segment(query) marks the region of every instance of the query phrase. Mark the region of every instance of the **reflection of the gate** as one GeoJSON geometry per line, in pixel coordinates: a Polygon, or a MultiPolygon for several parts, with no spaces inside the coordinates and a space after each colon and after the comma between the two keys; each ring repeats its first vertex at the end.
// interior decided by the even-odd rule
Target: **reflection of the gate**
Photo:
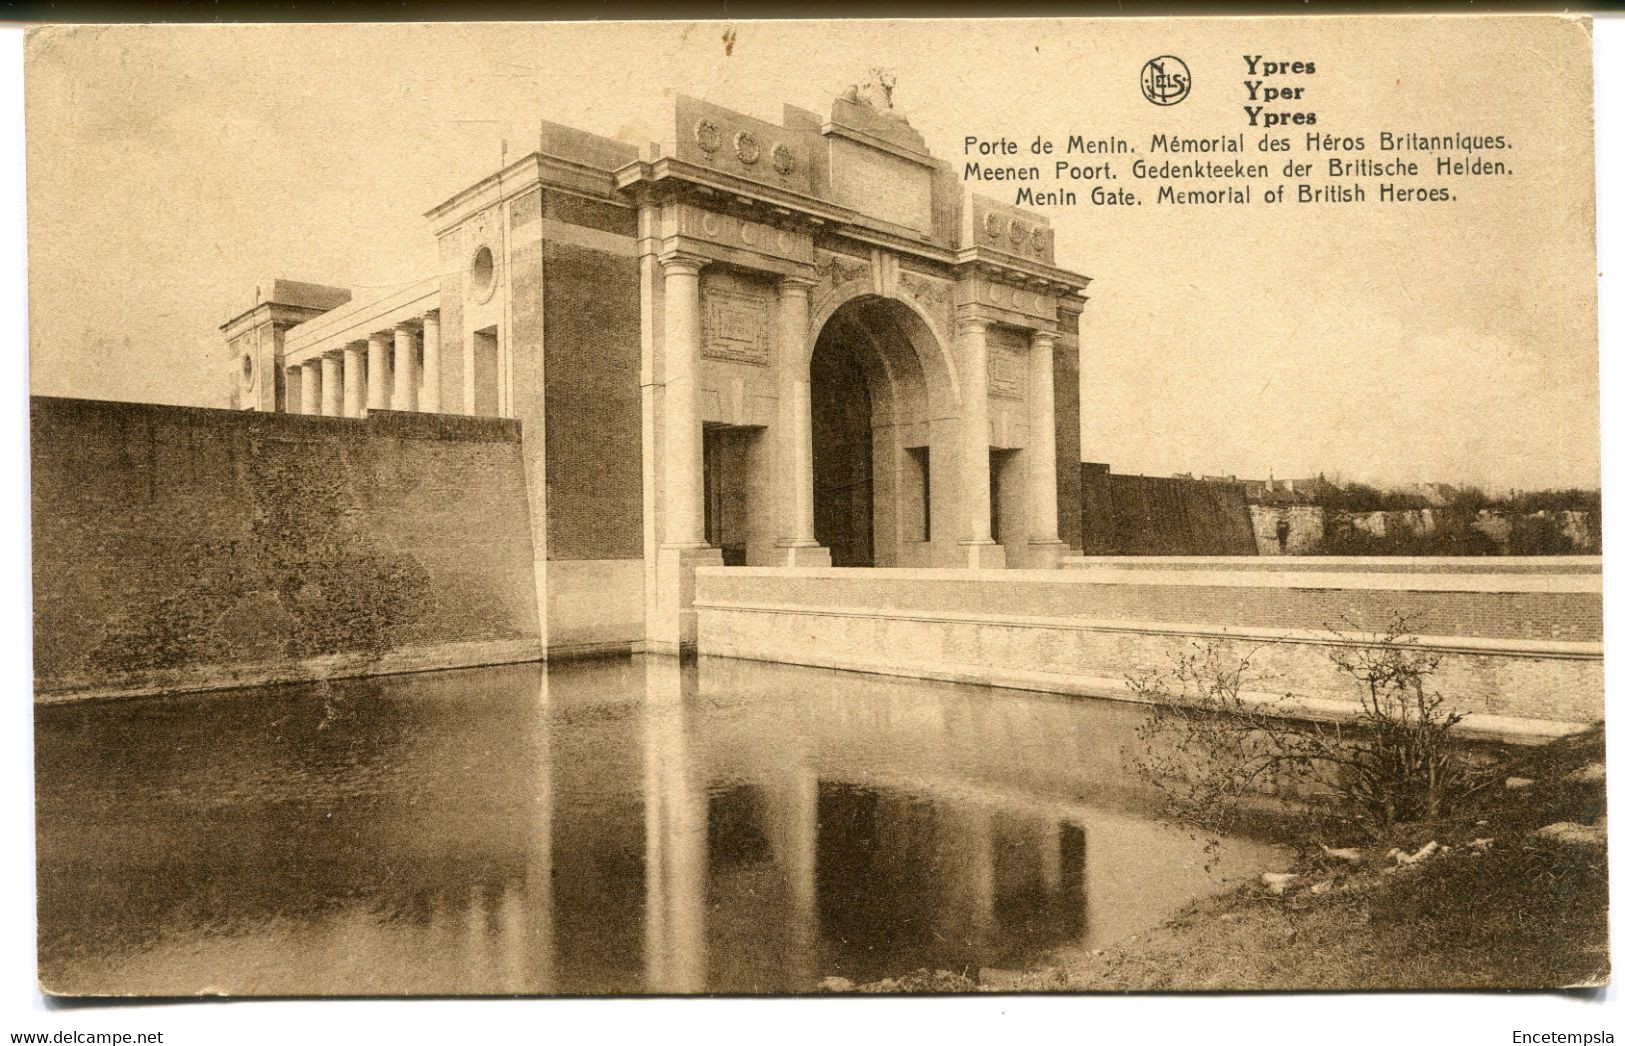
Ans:
{"type": "MultiPolygon", "coordinates": [[[[74,772],[41,845],[42,922],[62,928],[68,951],[94,939],[99,964],[116,964],[131,985],[158,995],[205,982],[235,993],[805,991],[825,975],[876,978],[928,965],[970,970],[1051,944],[1104,940],[1170,908],[1206,884],[1199,847],[1135,814],[1115,751],[1132,733],[1134,709],[1118,705],[1079,711],[1064,702],[872,677],[855,680],[796,667],[652,658],[530,665],[333,683],[321,691],[322,713],[303,692],[234,698],[233,714],[212,713],[204,746],[177,721],[120,742],[147,771],[112,778],[91,762],[74,772]],[[131,833],[81,813],[87,788],[104,794],[87,807],[110,812],[139,805],[157,846],[101,844],[131,833]],[[73,913],[103,910],[88,898],[117,886],[126,900],[117,920],[89,925],[73,913]],[[176,877],[150,855],[188,868],[176,877]]],[[[42,968],[61,971],[62,947],[43,942],[42,968]]]]}
{"type": "MultiPolygon", "coordinates": [[[[857,686],[830,673],[706,660],[685,669],[653,658],[644,671],[651,701],[666,693],[666,707],[645,724],[645,987],[657,991],[805,989],[822,974],[874,979],[921,965],[974,970],[1023,949],[1115,939],[1147,924],[1144,920],[1211,885],[1199,841],[1146,820],[1118,763],[1139,714],[1131,706],[1111,705],[1080,735],[1074,707],[1063,701],[1008,695],[993,703],[979,690],[869,677],[857,686]],[[760,702],[771,702],[770,714],[743,714],[760,702]]],[[[1237,856],[1231,872],[1246,872],[1253,856],[1237,856]]]]}
{"type": "MultiPolygon", "coordinates": [[[[1012,933],[1030,942],[1036,932],[1054,941],[1076,937],[1085,926],[1084,835],[1076,808],[959,778],[888,774],[824,758],[833,746],[815,730],[782,728],[806,715],[734,718],[728,710],[752,697],[731,687],[734,666],[720,666],[716,684],[705,682],[705,671],[651,659],[645,671],[651,699],[664,692],[666,703],[646,724],[645,798],[647,843],[644,963],[647,988],[658,991],[806,989],[819,973],[882,977],[900,957],[932,954],[943,967],[987,962],[1012,933]],[[695,699],[715,714],[695,713],[695,699]]],[[[839,715],[828,721],[837,733],[853,720],[839,715]]]]}

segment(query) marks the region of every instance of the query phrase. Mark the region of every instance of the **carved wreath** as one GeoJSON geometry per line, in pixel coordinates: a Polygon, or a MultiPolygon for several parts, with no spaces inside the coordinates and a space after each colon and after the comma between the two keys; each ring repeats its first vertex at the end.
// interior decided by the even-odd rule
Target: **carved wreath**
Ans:
{"type": "Polygon", "coordinates": [[[713,153],[721,146],[722,138],[720,129],[715,122],[708,118],[701,118],[694,126],[694,136],[696,143],[700,149],[708,154],[713,153]]]}
{"type": "Polygon", "coordinates": [[[774,168],[782,176],[786,176],[794,172],[796,161],[793,151],[782,142],[773,146],[771,156],[774,168]]]}
{"type": "Polygon", "coordinates": [[[747,130],[739,130],[734,137],[733,142],[735,152],[740,161],[748,165],[756,163],[760,156],[760,148],[754,136],[747,130]]]}

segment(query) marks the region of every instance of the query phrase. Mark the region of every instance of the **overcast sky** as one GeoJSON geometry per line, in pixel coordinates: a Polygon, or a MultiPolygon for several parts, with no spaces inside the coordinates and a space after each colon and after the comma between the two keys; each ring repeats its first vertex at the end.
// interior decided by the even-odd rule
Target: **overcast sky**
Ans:
{"type": "MultiPolygon", "coordinates": [[[[961,170],[963,136],[1122,135],[1144,150],[1152,131],[1199,136],[1244,130],[1244,53],[1315,61],[1302,108],[1317,112],[1316,130],[1375,138],[1378,130],[1506,134],[1513,178],[1458,181],[1458,203],[1422,207],[1052,208],[1059,263],[1094,277],[1082,335],[1083,456],[1125,472],[1298,476],[1321,472],[1397,482],[1434,479],[1526,488],[1597,484],[1599,472],[1590,95],[1584,32],[1576,23],[1372,20],[1304,22],[739,23],[730,55],[720,22],[682,25],[83,28],[30,39],[28,77],[31,372],[34,393],[222,406],[227,368],[219,324],[254,301],[254,287],[278,276],[351,286],[362,294],[432,274],[437,252],[423,212],[498,166],[506,138],[511,159],[533,149],[540,117],[639,143],[671,137],[670,98],[686,92],[774,121],[785,101],[818,111],[874,64],[896,71],[896,101],[938,156],[961,170]],[[1167,52],[1185,59],[1196,85],[1184,104],[1157,109],[1140,97],[1137,72],[1147,58],[1167,52]]],[[[979,189],[1013,203],[1008,185],[979,189]]]]}

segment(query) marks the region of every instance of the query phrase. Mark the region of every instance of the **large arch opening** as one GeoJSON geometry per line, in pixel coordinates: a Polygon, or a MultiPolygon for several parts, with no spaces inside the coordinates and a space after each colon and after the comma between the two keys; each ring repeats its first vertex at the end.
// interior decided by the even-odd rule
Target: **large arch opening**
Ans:
{"type": "Polygon", "coordinates": [[[901,301],[866,295],[846,302],[831,314],[818,333],[810,360],[815,537],[829,551],[834,566],[913,566],[952,565],[957,532],[946,516],[954,485],[952,476],[954,407],[943,354],[919,316],[901,301]]]}
{"type": "Polygon", "coordinates": [[[833,566],[874,566],[873,501],[873,415],[869,385],[849,335],[826,328],[826,336],[819,339],[810,364],[814,500],[814,531],[819,543],[829,549],[833,566]]]}

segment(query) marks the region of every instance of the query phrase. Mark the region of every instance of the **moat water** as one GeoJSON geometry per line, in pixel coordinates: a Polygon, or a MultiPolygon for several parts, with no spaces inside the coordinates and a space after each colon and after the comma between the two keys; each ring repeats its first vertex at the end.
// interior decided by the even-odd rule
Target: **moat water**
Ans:
{"type": "Polygon", "coordinates": [[[1211,872],[1200,840],[1154,821],[1152,798],[1125,760],[1143,713],[1138,706],[709,658],[688,666],[653,657],[490,668],[51,707],[36,712],[41,983],[63,993],[456,994],[808,991],[830,976],[861,982],[928,968],[963,971],[1023,965],[1060,946],[1100,947],[1151,927],[1188,901],[1283,860],[1261,841],[1231,839],[1211,872]]]}

